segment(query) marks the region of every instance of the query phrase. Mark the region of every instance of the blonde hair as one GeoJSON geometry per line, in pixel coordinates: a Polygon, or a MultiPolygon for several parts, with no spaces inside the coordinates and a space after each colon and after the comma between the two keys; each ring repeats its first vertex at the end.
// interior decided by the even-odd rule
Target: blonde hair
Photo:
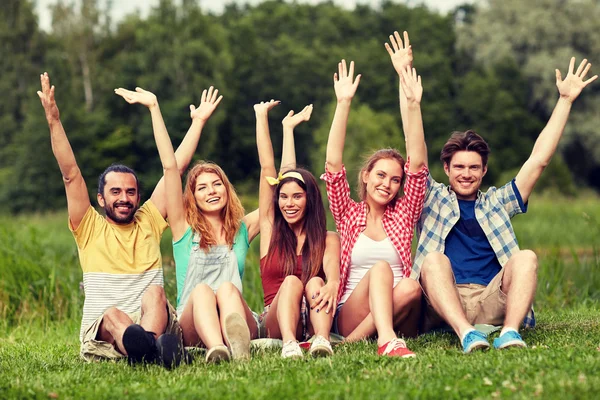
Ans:
{"type": "MultiPolygon", "coordinates": [[[[404,170],[405,161],[397,149],[389,148],[377,150],[369,156],[366,157],[358,174],[358,194],[361,201],[365,201],[367,192],[366,188],[366,184],[363,180],[363,174],[371,172],[376,162],[383,159],[392,159],[397,161],[400,165],[403,172],[404,170]]],[[[399,190],[396,198],[400,197],[401,193],[401,190],[399,190]]],[[[402,179],[402,183],[404,182],[405,176],[403,173],[402,179]]]]}
{"type": "Polygon", "coordinates": [[[227,244],[231,247],[232,246],[236,235],[241,225],[241,221],[244,216],[245,212],[233,186],[222,169],[216,163],[200,160],[194,166],[188,173],[183,197],[186,219],[193,231],[200,234],[200,248],[207,250],[209,247],[217,244],[217,239],[215,238],[210,225],[206,219],[198,205],[194,196],[197,178],[204,173],[214,173],[220,178],[224,185],[228,196],[228,200],[225,206],[221,211],[227,244]]]}

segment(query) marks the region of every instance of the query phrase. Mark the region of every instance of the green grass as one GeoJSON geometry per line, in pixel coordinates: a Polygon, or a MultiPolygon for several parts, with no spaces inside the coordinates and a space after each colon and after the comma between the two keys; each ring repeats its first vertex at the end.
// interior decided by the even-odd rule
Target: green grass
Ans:
{"type": "Polygon", "coordinates": [[[524,338],[529,344],[529,349],[500,351],[463,355],[453,334],[429,334],[409,341],[409,346],[417,352],[419,358],[412,360],[386,359],[376,356],[376,346],[372,341],[335,347],[335,356],[327,359],[282,360],[276,350],[254,353],[251,362],[208,365],[199,359],[172,372],[155,365],[130,367],[125,362],[106,362],[88,364],[78,359],[77,329],[75,325],[52,324],[42,329],[38,327],[21,327],[0,340],[0,398],[47,398],[51,392],[62,398],[262,398],[268,399],[295,398],[332,399],[341,398],[526,398],[594,398],[600,389],[600,353],[600,323],[596,306],[542,313],[539,328],[524,332],[524,338]]]}
{"type": "MultiPolygon", "coordinates": [[[[533,197],[528,214],[514,218],[515,229],[522,248],[532,248],[539,254],[540,266],[535,307],[539,327],[523,333],[530,349],[462,355],[456,336],[447,333],[425,335],[408,342],[419,357],[415,360],[388,360],[376,356],[376,344],[369,342],[337,347],[331,359],[283,361],[276,350],[254,353],[251,362],[208,365],[199,359],[174,371],[167,371],[158,366],[132,367],[123,362],[83,363],[78,356],[78,334],[83,298],[80,286],[81,272],[73,239],[67,227],[66,213],[17,217],[0,217],[0,398],[321,398],[595,398],[600,389],[600,276],[597,271],[600,266],[600,210],[598,198],[567,199],[543,197],[533,197]]],[[[262,309],[262,292],[258,264],[258,243],[256,239],[248,256],[244,278],[244,295],[254,311],[262,309]]],[[[174,304],[176,285],[169,230],[162,241],[167,296],[174,304]]]]}

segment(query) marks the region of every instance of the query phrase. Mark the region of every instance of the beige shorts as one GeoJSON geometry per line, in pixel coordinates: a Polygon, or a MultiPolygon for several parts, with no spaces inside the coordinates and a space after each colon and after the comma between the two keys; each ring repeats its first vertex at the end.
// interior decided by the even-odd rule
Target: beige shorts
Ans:
{"type": "MultiPolygon", "coordinates": [[[[490,282],[487,286],[476,284],[457,284],[455,285],[459,295],[465,315],[470,324],[474,325],[477,324],[502,325],[506,314],[506,295],[501,289],[503,275],[505,270],[503,268],[490,282]]],[[[422,333],[438,328],[444,325],[445,321],[438,315],[431,305],[426,293],[424,292],[427,303],[422,329],[422,333]]]]}
{"type": "MultiPolygon", "coordinates": [[[[103,341],[97,339],[98,331],[104,316],[102,315],[85,329],[80,349],[80,356],[87,361],[97,361],[105,359],[114,360],[127,357],[120,352],[113,344],[103,341]]],[[[164,333],[177,335],[182,341],[182,332],[177,319],[177,312],[167,300],[167,311],[168,319],[167,326],[164,333]]],[[[134,313],[127,314],[134,324],[139,324],[142,316],[141,310],[134,313]]]]}

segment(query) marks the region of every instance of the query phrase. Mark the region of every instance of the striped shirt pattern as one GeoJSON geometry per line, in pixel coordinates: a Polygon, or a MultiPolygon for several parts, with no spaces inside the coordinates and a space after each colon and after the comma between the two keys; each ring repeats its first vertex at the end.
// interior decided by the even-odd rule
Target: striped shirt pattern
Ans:
{"type": "MultiPolygon", "coordinates": [[[[526,212],[527,207],[519,203],[519,197],[515,194],[514,180],[499,188],[490,187],[487,192],[478,192],[475,204],[475,216],[493,249],[500,264],[504,267],[512,255],[520,250],[510,219],[515,215],[526,212]]],[[[427,191],[422,214],[417,226],[417,231],[419,239],[411,277],[415,279],[419,278],[421,266],[426,255],[431,252],[445,253],[445,239],[460,217],[460,210],[456,195],[448,186],[437,182],[429,175],[427,179],[427,191]]],[[[535,316],[532,308],[522,323],[526,327],[535,327],[535,316]]]]}
{"type": "MultiPolygon", "coordinates": [[[[406,176],[404,187],[404,195],[393,203],[388,204],[383,216],[382,222],[385,233],[389,237],[398,253],[402,262],[403,273],[406,278],[410,275],[412,266],[411,259],[411,246],[414,228],[421,214],[425,195],[428,170],[426,166],[416,173],[409,171],[409,159],[405,165],[404,171],[406,176]]],[[[328,172],[326,164],[326,171],[321,177],[326,183],[330,209],[335,221],[337,230],[340,235],[341,240],[340,283],[338,295],[338,301],[340,300],[346,287],[349,271],[352,250],[359,236],[366,228],[367,207],[365,201],[357,202],[353,201],[350,196],[350,189],[344,165],[338,173],[328,172]]]]}
{"type": "Polygon", "coordinates": [[[132,223],[125,225],[119,225],[111,223],[90,206],[76,230],[71,229],[77,244],[83,276],[85,298],[80,335],[80,341],[86,328],[105,312],[108,308],[115,307],[126,313],[134,313],[140,309],[142,296],[151,284],[163,286],[164,282],[160,246],[160,239],[168,224],[151,201],[147,201],[136,213],[132,223]]]}

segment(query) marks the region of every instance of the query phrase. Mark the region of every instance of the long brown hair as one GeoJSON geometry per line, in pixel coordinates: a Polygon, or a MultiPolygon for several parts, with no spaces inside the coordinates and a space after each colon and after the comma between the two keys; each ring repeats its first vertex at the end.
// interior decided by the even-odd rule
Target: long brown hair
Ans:
{"type": "MultiPolygon", "coordinates": [[[[358,174],[358,194],[361,201],[365,201],[367,192],[366,185],[363,179],[363,174],[371,172],[377,162],[378,161],[384,159],[391,159],[397,161],[400,165],[402,171],[404,172],[405,161],[397,149],[390,148],[382,149],[376,151],[366,158],[358,174]]],[[[400,189],[396,195],[396,199],[401,196],[402,190],[400,189]]],[[[405,179],[405,175],[403,172],[401,186],[402,187],[405,179]]]]}
{"type": "Polygon", "coordinates": [[[293,274],[296,268],[297,262],[296,256],[297,238],[294,232],[284,218],[279,207],[279,197],[281,188],[286,182],[295,181],[306,193],[306,208],[302,223],[302,230],[307,234],[302,249],[302,281],[305,285],[312,277],[317,276],[322,266],[327,232],[325,211],[320,191],[315,178],[308,170],[297,168],[286,172],[298,172],[302,177],[304,182],[292,177],[286,177],[278,185],[273,195],[274,218],[273,229],[266,262],[269,264],[276,255],[286,276],[293,274]]]}
{"type": "Polygon", "coordinates": [[[200,234],[200,247],[205,250],[212,246],[217,244],[217,240],[214,235],[210,225],[206,219],[198,205],[194,196],[197,178],[203,173],[214,173],[220,178],[224,185],[228,196],[228,200],[225,206],[221,211],[227,244],[231,247],[232,246],[236,235],[241,225],[241,221],[244,216],[244,209],[239,199],[233,186],[222,169],[215,163],[201,160],[195,164],[193,168],[188,172],[185,188],[183,196],[186,219],[193,231],[200,234]]]}

